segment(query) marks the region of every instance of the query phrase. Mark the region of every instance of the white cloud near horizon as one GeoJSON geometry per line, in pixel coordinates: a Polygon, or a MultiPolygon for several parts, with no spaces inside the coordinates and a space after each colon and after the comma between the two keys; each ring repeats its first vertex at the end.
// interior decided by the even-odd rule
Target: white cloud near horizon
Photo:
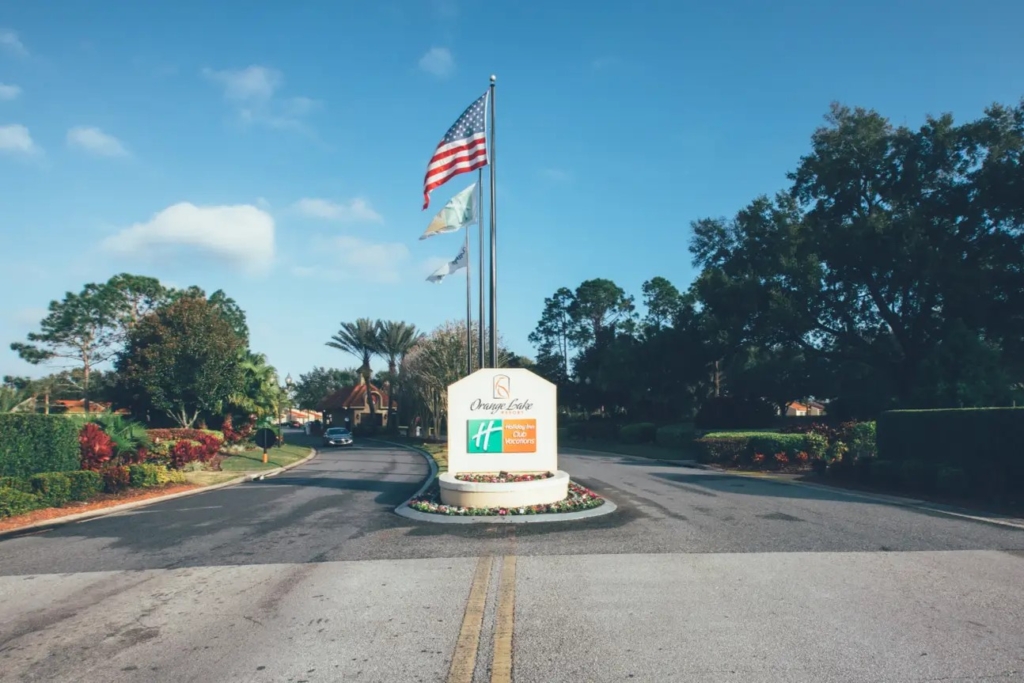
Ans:
{"type": "Polygon", "coordinates": [[[120,157],[129,156],[129,153],[120,140],[96,127],[78,126],[69,129],[67,135],[67,144],[99,156],[112,157],[120,157]]]}
{"type": "Polygon", "coordinates": [[[280,129],[305,129],[304,119],[320,105],[312,98],[301,96],[286,98],[277,97],[278,90],[284,85],[284,76],[280,70],[259,65],[251,65],[245,68],[217,70],[205,67],[201,72],[204,77],[223,88],[224,98],[235,106],[240,119],[247,123],[257,123],[280,129]]]}
{"type": "Polygon", "coordinates": [[[11,101],[16,99],[22,94],[22,90],[18,85],[0,83],[0,100],[7,101],[11,101]]]}
{"type": "Polygon", "coordinates": [[[0,126],[0,152],[10,152],[31,155],[35,154],[42,150],[35,144],[27,127],[20,124],[10,124],[8,125],[0,126]]]}
{"type": "Polygon", "coordinates": [[[101,246],[106,251],[124,256],[165,255],[167,249],[181,248],[220,258],[236,269],[251,274],[263,272],[273,263],[275,252],[275,224],[272,215],[250,204],[236,205],[199,206],[187,202],[179,202],[157,213],[148,221],[130,226],[104,239],[101,246]]]}
{"type": "Polygon", "coordinates": [[[455,68],[455,63],[451,52],[448,48],[442,47],[432,47],[421,57],[418,63],[420,69],[437,77],[441,78],[445,78],[451,75],[455,68]]]}
{"type": "Polygon", "coordinates": [[[378,284],[395,284],[400,282],[410,269],[409,263],[411,255],[408,247],[402,242],[375,242],[357,237],[344,235],[326,240],[317,252],[331,256],[331,266],[296,266],[291,270],[294,276],[335,282],[346,281],[354,281],[378,284]]]}
{"type": "Polygon", "coordinates": [[[349,223],[383,223],[383,218],[364,198],[356,198],[340,203],[325,199],[317,198],[302,198],[293,204],[293,209],[302,215],[307,217],[349,223]]]}
{"type": "Polygon", "coordinates": [[[12,29],[0,28],[0,48],[8,52],[21,57],[25,57],[30,54],[20,39],[18,33],[12,29]]]}

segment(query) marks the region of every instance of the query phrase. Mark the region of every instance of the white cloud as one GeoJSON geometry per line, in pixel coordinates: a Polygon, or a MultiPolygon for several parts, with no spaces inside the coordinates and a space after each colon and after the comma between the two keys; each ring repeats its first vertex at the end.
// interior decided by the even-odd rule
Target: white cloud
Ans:
{"type": "Polygon", "coordinates": [[[541,175],[546,179],[553,182],[568,182],[572,177],[570,173],[562,169],[554,168],[541,169],[541,175]]]}
{"type": "Polygon", "coordinates": [[[9,124],[11,125],[0,126],[0,152],[10,152],[26,154],[35,154],[41,150],[34,142],[27,127],[20,124],[9,124]]]}
{"type": "Polygon", "coordinates": [[[69,146],[76,147],[97,155],[110,157],[129,156],[128,151],[116,137],[110,135],[95,127],[78,126],[70,129],[67,134],[67,142],[69,146]]]}
{"type": "Polygon", "coordinates": [[[419,68],[435,76],[442,78],[449,76],[454,71],[455,65],[453,57],[448,48],[440,47],[432,47],[419,60],[419,68]]]}
{"type": "Polygon", "coordinates": [[[338,236],[328,241],[319,251],[331,257],[333,266],[296,266],[291,270],[294,276],[331,281],[354,281],[381,284],[392,284],[400,282],[403,276],[409,269],[410,251],[404,243],[396,242],[374,242],[351,236],[338,236]]]}
{"type": "Polygon", "coordinates": [[[9,101],[16,99],[21,95],[22,89],[16,85],[6,84],[0,83],[0,100],[9,101]]]}
{"type": "Polygon", "coordinates": [[[203,75],[212,81],[220,83],[224,88],[224,97],[230,100],[243,102],[266,101],[273,97],[276,90],[283,82],[283,75],[276,69],[255,65],[242,69],[214,70],[206,67],[202,71],[203,75]]]}
{"type": "Polygon", "coordinates": [[[243,69],[216,70],[208,68],[202,70],[203,77],[224,87],[224,98],[236,106],[239,117],[247,123],[259,123],[274,128],[304,129],[304,119],[320,105],[312,98],[300,96],[282,99],[275,96],[284,83],[284,76],[279,70],[259,65],[252,65],[243,69]]]}
{"type": "Polygon", "coordinates": [[[29,53],[17,34],[14,30],[0,28],[0,48],[18,56],[26,57],[29,53]]]}
{"type": "Polygon", "coordinates": [[[236,268],[253,273],[262,271],[273,262],[275,247],[275,224],[271,215],[253,205],[196,206],[187,202],[181,202],[156,213],[148,222],[135,224],[103,240],[102,248],[123,255],[165,255],[167,249],[183,248],[222,258],[236,268]]]}
{"type": "Polygon", "coordinates": [[[302,198],[293,205],[294,210],[307,217],[329,220],[347,223],[383,223],[383,217],[375,211],[367,200],[360,198],[355,198],[343,203],[339,203],[324,199],[316,198],[302,198]]]}

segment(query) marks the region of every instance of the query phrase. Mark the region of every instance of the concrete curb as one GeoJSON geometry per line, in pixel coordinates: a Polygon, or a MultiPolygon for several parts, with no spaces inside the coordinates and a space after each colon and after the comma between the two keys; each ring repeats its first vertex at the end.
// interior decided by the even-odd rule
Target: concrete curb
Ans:
{"type": "Polygon", "coordinates": [[[707,468],[732,476],[764,480],[775,483],[831,492],[838,492],[850,497],[928,512],[1024,531],[1024,519],[991,517],[969,510],[926,501],[885,494],[879,494],[808,482],[795,481],[775,476],[769,473],[737,472],[719,468],[707,468]]]}
{"type": "Polygon", "coordinates": [[[25,526],[0,532],[0,540],[40,531],[47,530],[68,524],[110,515],[158,503],[225,488],[249,481],[260,480],[291,469],[307,462],[318,454],[317,449],[310,449],[310,454],[304,458],[289,465],[265,472],[247,474],[221,483],[200,487],[163,496],[159,496],[91,511],[83,512],[38,522],[25,526]]]}
{"type": "Polygon", "coordinates": [[[409,507],[409,502],[424,493],[438,476],[438,466],[428,452],[413,446],[380,440],[375,441],[416,452],[425,458],[430,468],[430,473],[424,483],[416,493],[393,510],[398,515],[412,520],[443,524],[471,524],[475,523],[492,524],[518,524],[548,522],[570,521],[612,514],[618,507],[607,498],[602,497],[605,502],[600,506],[586,510],[566,513],[547,513],[534,515],[452,516],[420,512],[409,507]]]}

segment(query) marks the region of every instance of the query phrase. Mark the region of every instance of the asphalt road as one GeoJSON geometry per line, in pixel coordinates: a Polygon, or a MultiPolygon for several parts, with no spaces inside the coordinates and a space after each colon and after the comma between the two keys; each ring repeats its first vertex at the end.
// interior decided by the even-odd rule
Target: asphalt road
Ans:
{"type": "Polygon", "coordinates": [[[574,523],[515,525],[438,525],[414,522],[391,513],[422,481],[428,470],[421,456],[395,447],[363,447],[325,452],[305,465],[275,477],[0,542],[0,681],[290,681],[506,681],[549,683],[553,681],[885,681],[1024,680],[1024,531],[885,504],[845,492],[813,489],[615,456],[566,455],[560,467],[621,506],[615,514],[574,523]]]}

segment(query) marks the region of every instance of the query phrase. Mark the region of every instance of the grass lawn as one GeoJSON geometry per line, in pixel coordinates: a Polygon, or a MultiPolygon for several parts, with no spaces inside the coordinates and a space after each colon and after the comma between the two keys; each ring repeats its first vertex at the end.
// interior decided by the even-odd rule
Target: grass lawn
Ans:
{"type": "Polygon", "coordinates": [[[593,440],[579,441],[563,439],[559,442],[562,448],[571,449],[588,450],[644,457],[653,459],[674,461],[683,460],[696,460],[696,454],[689,449],[681,448],[671,448],[654,444],[628,444],[612,441],[603,441],[593,440]]]}
{"type": "MultiPolygon", "coordinates": [[[[310,451],[310,447],[286,443],[281,448],[275,447],[268,450],[268,462],[263,464],[262,459],[263,450],[259,448],[254,448],[237,455],[224,458],[221,462],[222,473],[233,473],[233,477],[245,472],[273,469],[291,464],[307,456],[310,451]]],[[[220,474],[215,471],[207,474],[220,474]]]]}
{"type": "Polygon", "coordinates": [[[189,483],[201,486],[206,486],[218,484],[238,478],[241,473],[236,471],[225,472],[223,471],[200,471],[198,472],[189,472],[185,473],[185,478],[189,483]]]}

